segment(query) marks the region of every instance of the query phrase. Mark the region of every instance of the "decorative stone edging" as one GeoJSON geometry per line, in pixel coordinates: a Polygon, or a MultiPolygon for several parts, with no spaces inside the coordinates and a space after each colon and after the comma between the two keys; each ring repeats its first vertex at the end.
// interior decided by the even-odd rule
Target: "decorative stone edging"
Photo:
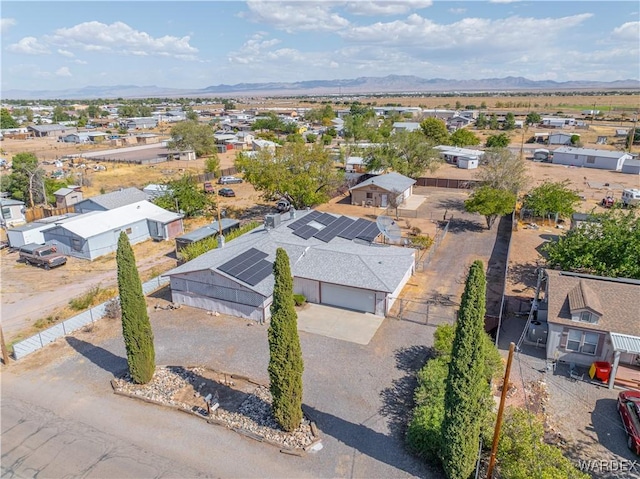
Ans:
{"type": "MultiPolygon", "coordinates": [[[[321,450],[322,442],[316,423],[310,419],[308,414],[305,410],[303,422],[295,432],[288,433],[279,429],[272,416],[265,411],[265,406],[270,404],[271,398],[267,387],[244,376],[235,374],[226,374],[200,367],[177,367],[173,370],[165,366],[158,366],[151,382],[147,385],[135,385],[127,380],[127,375],[121,378],[115,378],[110,381],[114,394],[177,410],[205,420],[210,424],[222,426],[246,437],[279,448],[280,452],[291,455],[304,456],[307,452],[321,450]],[[188,379],[193,379],[198,373],[206,371],[227,377],[231,379],[245,382],[256,387],[252,393],[246,393],[247,397],[236,411],[228,411],[219,407],[208,415],[204,409],[174,400],[174,393],[191,386],[195,391],[195,396],[204,401],[195,385],[188,379]],[[131,390],[139,391],[139,395],[126,390],[127,386],[131,390]]],[[[226,386],[223,382],[215,381],[226,386]]]]}

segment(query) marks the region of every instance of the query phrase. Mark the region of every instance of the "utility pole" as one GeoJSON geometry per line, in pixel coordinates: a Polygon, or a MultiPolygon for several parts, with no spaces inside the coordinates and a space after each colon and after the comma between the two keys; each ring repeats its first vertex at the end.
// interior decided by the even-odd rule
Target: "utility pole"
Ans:
{"type": "Polygon", "coordinates": [[[515,343],[511,342],[509,349],[509,354],[507,362],[501,395],[500,403],[497,415],[496,424],[494,431],[494,435],[489,463],[487,471],[487,479],[492,479],[493,472],[495,465],[496,456],[500,433],[506,397],[508,389],[510,372],[515,347],[515,343]]]}

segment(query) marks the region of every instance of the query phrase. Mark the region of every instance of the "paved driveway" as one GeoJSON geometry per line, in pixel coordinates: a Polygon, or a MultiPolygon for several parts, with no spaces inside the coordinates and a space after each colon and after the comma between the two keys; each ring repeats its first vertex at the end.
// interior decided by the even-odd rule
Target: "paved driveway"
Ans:
{"type": "Polygon", "coordinates": [[[310,303],[306,303],[304,309],[298,311],[298,330],[306,332],[363,345],[368,345],[385,318],[373,314],[354,311],[310,303]]]}
{"type": "MultiPolygon", "coordinates": [[[[126,368],[125,354],[118,321],[106,320],[99,323],[92,332],[79,332],[76,337],[56,343],[5,369],[2,374],[2,475],[8,477],[31,477],[39,471],[45,476],[94,477],[195,477],[199,475],[222,477],[442,477],[439,472],[430,469],[405,451],[403,435],[414,386],[414,371],[423,363],[432,340],[432,327],[386,319],[367,346],[304,332],[300,333],[304,362],[304,403],[309,415],[316,421],[323,435],[323,450],[305,457],[284,455],[274,448],[245,438],[229,430],[207,424],[189,415],[114,395],[108,380],[126,368]]],[[[202,365],[222,371],[240,373],[267,384],[268,347],[266,326],[234,318],[207,315],[205,311],[185,307],[178,310],[151,312],[157,363],[171,365],[202,365]]]]}

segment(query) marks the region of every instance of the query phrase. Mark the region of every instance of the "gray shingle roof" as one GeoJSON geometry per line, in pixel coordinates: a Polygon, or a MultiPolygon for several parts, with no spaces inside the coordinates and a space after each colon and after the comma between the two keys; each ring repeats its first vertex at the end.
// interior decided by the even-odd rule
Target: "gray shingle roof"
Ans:
{"type": "Polygon", "coordinates": [[[587,329],[613,332],[635,336],[640,336],[640,304],[637,300],[640,296],[640,281],[636,280],[609,278],[603,278],[587,275],[577,275],[559,271],[547,270],[548,282],[548,322],[587,329]],[[570,303],[569,295],[580,282],[584,283],[599,300],[602,316],[598,323],[577,322],[571,320],[570,303]]]}
{"type": "Polygon", "coordinates": [[[78,204],[86,202],[92,202],[108,210],[116,208],[148,199],[148,195],[142,191],[136,188],[127,188],[124,189],[89,198],[78,204]]]}
{"type": "Polygon", "coordinates": [[[388,191],[403,192],[417,182],[415,180],[398,173],[393,172],[387,174],[375,176],[349,189],[351,190],[360,189],[371,185],[375,185],[383,189],[388,191]]]}
{"type": "MultiPolygon", "coordinates": [[[[293,230],[287,227],[287,215],[282,215],[283,222],[278,228],[266,230],[261,226],[226,244],[224,248],[212,250],[164,274],[170,276],[198,271],[217,269],[216,273],[226,275],[216,268],[251,248],[255,248],[269,255],[265,260],[274,262],[277,247],[283,247],[289,256],[293,276],[331,283],[379,291],[392,292],[397,288],[414,262],[414,249],[376,244],[363,244],[337,237],[327,243],[312,237],[306,240],[293,234],[293,230]]],[[[273,289],[273,276],[271,275],[254,286],[244,285],[266,297],[271,296],[273,289]]],[[[299,212],[296,219],[303,217],[308,212],[299,212]]]]}

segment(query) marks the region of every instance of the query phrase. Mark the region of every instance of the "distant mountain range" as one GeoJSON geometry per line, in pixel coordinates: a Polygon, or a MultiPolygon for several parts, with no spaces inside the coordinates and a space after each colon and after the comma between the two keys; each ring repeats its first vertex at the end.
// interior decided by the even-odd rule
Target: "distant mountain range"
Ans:
{"type": "Polygon", "coordinates": [[[231,85],[223,84],[210,86],[202,89],[180,89],[167,87],[126,85],[108,86],[89,86],[78,89],[56,90],[6,90],[2,92],[2,99],[23,99],[27,100],[48,99],[97,99],[168,97],[220,97],[256,95],[261,96],[296,95],[325,95],[405,93],[462,93],[512,91],[612,90],[640,89],[640,81],[631,79],[607,82],[585,81],[573,81],[559,82],[548,80],[536,81],[521,77],[511,77],[474,80],[428,79],[407,75],[391,75],[384,77],[361,77],[353,79],[320,80],[293,82],[245,83],[231,85]]]}

